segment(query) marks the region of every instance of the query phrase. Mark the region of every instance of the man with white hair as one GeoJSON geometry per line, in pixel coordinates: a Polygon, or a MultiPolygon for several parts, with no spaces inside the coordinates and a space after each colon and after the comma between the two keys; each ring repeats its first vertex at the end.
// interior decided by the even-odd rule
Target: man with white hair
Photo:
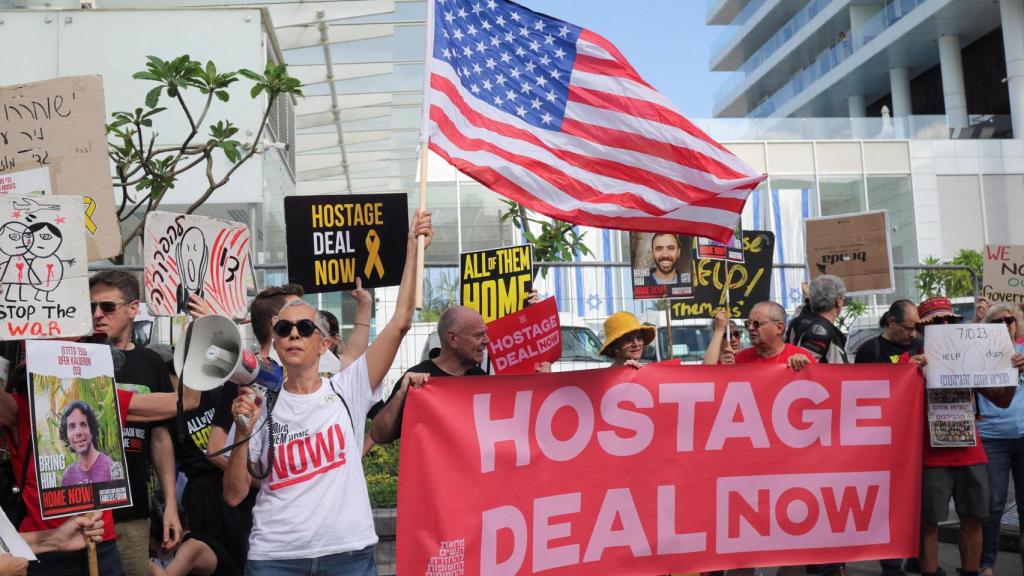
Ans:
{"type": "Polygon", "coordinates": [[[849,363],[845,350],[846,337],[835,325],[845,303],[846,288],[841,278],[833,275],[822,275],[811,281],[808,288],[808,297],[801,312],[791,323],[786,333],[786,342],[804,348],[820,363],[849,363]]]}

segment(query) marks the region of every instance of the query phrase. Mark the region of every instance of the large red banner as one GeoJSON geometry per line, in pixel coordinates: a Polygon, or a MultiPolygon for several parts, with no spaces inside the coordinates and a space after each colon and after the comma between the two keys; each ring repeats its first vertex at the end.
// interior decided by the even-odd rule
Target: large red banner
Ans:
{"type": "Polygon", "coordinates": [[[643,575],[762,566],[795,565],[917,556],[923,421],[923,380],[913,365],[811,366],[798,373],[779,365],[692,367],[651,365],[638,370],[627,368],[520,376],[437,379],[408,396],[400,465],[397,558],[398,573],[435,576],[539,574],[562,575],[598,574],[643,575]]]}

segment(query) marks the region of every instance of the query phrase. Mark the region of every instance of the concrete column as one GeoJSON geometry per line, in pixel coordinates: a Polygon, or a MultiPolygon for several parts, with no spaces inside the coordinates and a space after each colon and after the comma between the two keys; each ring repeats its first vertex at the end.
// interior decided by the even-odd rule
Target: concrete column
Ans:
{"type": "Polygon", "coordinates": [[[869,5],[855,4],[849,6],[849,16],[851,27],[851,35],[853,42],[854,49],[860,48],[863,44],[863,34],[862,25],[866,22],[877,12],[879,7],[875,5],[869,5]]]}
{"type": "Polygon", "coordinates": [[[907,68],[899,67],[890,70],[891,93],[893,106],[892,116],[898,118],[903,118],[912,114],[911,94],[909,72],[907,68]]]}
{"type": "Polygon", "coordinates": [[[866,109],[865,96],[862,94],[854,94],[849,96],[848,97],[848,116],[851,118],[862,118],[866,116],[866,109]]]}
{"type": "Polygon", "coordinates": [[[951,128],[967,128],[968,122],[966,95],[959,35],[941,35],[938,40],[941,72],[947,121],[951,128]]]}
{"type": "Polygon", "coordinates": [[[1019,139],[1024,138],[1024,0],[1000,0],[1000,8],[1006,66],[1007,70],[1007,81],[1014,138],[1019,139]]]}

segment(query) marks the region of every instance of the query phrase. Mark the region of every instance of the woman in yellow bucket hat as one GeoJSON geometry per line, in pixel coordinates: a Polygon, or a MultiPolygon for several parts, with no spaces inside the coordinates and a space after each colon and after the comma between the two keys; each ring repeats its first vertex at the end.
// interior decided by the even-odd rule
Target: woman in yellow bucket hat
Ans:
{"type": "Polygon", "coordinates": [[[599,352],[612,360],[612,367],[629,366],[635,368],[640,368],[639,361],[645,346],[653,341],[655,337],[655,327],[641,324],[633,314],[625,311],[613,313],[604,323],[605,340],[599,352]]]}

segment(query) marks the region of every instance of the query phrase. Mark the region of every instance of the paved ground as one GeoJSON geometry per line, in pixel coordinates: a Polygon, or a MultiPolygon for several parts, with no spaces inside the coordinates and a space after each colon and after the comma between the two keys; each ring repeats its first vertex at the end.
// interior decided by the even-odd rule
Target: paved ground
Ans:
{"type": "MultiPolygon", "coordinates": [[[[1022,562],[1019,554],[1001,551],[997,558],[997,564],[994,571],[996,576],[1020,576],[1022,572],[1022,562]]],[[[949,576],[957,576],[956,569],[960,566],[959,559],[959,553],[955,544],[941,543],[940,548],[940,564],[949,576]]],[[[877,562],[858,562],[848,566],[848,573],[852,576],[877,576],[881,573],[877,562]]]]}

